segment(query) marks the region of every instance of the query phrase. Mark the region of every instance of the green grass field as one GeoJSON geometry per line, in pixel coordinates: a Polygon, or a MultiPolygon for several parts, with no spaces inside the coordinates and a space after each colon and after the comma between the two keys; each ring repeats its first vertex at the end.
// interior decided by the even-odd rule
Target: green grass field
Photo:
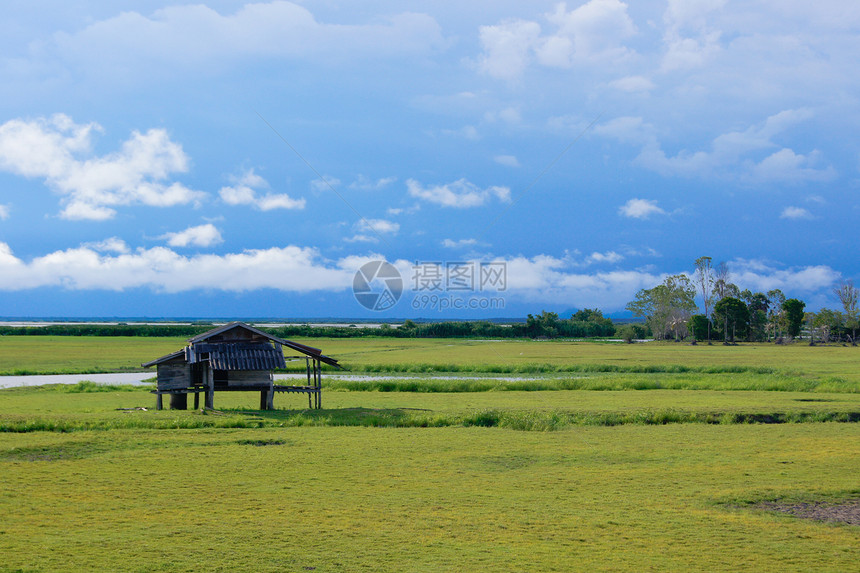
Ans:
{"type": "Polygon", "coordinates": [[[10,375],[21,374],[51,374],[141,371],[141,364],[182,348],[187,340],[179,338],[35,336],[0,336],[0,374],[10,375]]]}
{"type": "MultiPolygon", "coordinates": [[[[257,393],[216,393],[216,411],[153,411],[154,399],[146,387],[55,386],[0,389],[0,571],[527,571],[624,570],[843,571],[856,569],[860,551],[860,526],[797,519],[754,507],[768,500],[860,500],[860,381],[856,369],[860,349],[850,347],[631,345],[556,342],[357,339],[309,341],[357,372],[387,372],[384,380],[324,380],[323,411],[308,411],[304,397],[278,394],[273,412],[259,412],[257,393]],[[430,377],[434,371],[468,375],[468,379],[430,377]]],[[[126,339],[99,346],[103,340],[6,337],[0,340],[0,367],[9,371],[126,369],[181,347],[183,340],[126,339]],[[53,356],[53,363],[41,365],[36,356],[53,356]]]]}
{"type": "Polygon", "coordinates": [[[486,428],[388,429],[372,428],[328,428],[0,434],[0,537],[1,571],[110,571],[523,571],[620,570],[847,571],[856,568],[860,535],[857,527],[823,524],[738,507],[754,501],[786,497],[860,495],[857,480],[860,433],[857,424],[680,425],[591,428],[545,433],[486,428]]]}
{"type": "MultiPolygon", "coordinates": [[[[860,384],[860,371],[856,366],[860,357],[860,347],[791,345],[745,344],[734,346],[667,343],[623,344],[557,341],[363,338],[359,339],[325,339],[303,338],[295,341],[320,348],[353,372],[450,372],[515,373],[618,370],[634,372],[678,368],[694,371],[745,370],[765,370],[785,374],[799,374],[821,379],[836,378],[860,384]]],[[[0,373],[86,373],[140,370],[140,364],[182,348],[186,339],[176,338],[0,336],[0,373]]]]}
{"type": "Polygon", "coordinates": [[[731,424],[754,422],[860,421],[860,393],[830,393],[686,390],[635,391],[595,391],[417,392],[378,392],[324,391],[324,410],[306,411],[307,399],[294,395],[278,395],[275,400],[276,411],[260,412],[258,393],[216,393],[216,411],[153,411],[155,398],[144,389],[131,387],[115,392],[74,392],[74,386],[28,387],[0,391],[0,432],[162,429],[194,429],[212,427],[248,428],[314,426],[370,426],[398,428],[413,427],[492,426],[532,431],[559,430],[581,425],[601,425],[690,423],[731,424]]]}

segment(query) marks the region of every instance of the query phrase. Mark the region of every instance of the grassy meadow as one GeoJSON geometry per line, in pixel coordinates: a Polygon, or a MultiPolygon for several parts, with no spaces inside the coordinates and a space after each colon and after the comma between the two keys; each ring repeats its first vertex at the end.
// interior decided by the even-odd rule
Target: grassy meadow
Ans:
{"type": "Polygon", "coordinates": [[[495,428],[364,428],[218,429],[171,431],[0,434],[0,552],[4,557],[0,570],[49,571],[92,570],[133,571],[512,571],[630,570],[845,571],[857,567],[859,528],[804,521],[743,507],[763,499],[858,495],[856,476],[860,437],[857,424],[676,425],[589,427],[560,432],[524,432],[495,428]]]}
{"type": "MultiPolygon", "coordinates": [[[[336,358],[351,372],[393,372],[416,373],[437,372],[514,374],[518,373],[613,372],[651,373],[664,371],[714,373],[732,371],[806,375],[821,380],[838,379],[860,386],[860,370],[856,368],[860,348],[837,345],[810,347],[803,343],[781,346],[771,344],[693,345],[672,342],[635,344],[556,341],[511,340],[370,338],[340,339],[296,338],[296,341],[322,349],[323,353],[336,358]]],[[[0,374],[39,374],[116,372],[141,370],[141,364],[182,348],[186,342],[184,338],[35,336],[2,336],[0,340],[0,374]]],[[[300,370],[305,364],[295,363],[295,368],[300,370]]]]}
{"type": "MultiPolygon", "coordinates": [[[[859,348],[755,345],[624,344],[518,341],[363,339],[332,340],[304,339],[361,376],[347,380],[324,376],[323,410],[311,411],[301,396],[277,394],[274,411],[260,412],[258,394],[216,393],[214,411],[155,411],[149,387],[108,387],[86,384],[0,389],[0,571],[425,571],[720,570],[841,571],[854,569],[860,557],[860,526],[804,520],[755,507],[758,502],[776,500],[835,502],[860,499],[860,389],[859,348]]],[[[123,371],[182,347],[184,339],[92,338],[0,337],[0,370],[26,372],[123,371]]]]}

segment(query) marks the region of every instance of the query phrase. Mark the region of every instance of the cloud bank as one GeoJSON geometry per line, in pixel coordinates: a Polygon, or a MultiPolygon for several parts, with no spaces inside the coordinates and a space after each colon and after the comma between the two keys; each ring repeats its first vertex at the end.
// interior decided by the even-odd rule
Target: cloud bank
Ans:
{"type": "Polygon", "coordinates": [[[493,186],[483,189],[465,179],[461,179],[448,184],[429,186],[425,186],[413,179],[406,181],[408,191],[411,196],[443,207],[458,208],[462,209],[482,206],[493,198],[505,203],[511,203],[510,191],[509,187],[493,186]]]}
{"type": "MultiPolygon", "coordinates": [[[[242,292],[260,289],[274,289],[286,292],[345,291],[351,287],[354,273],[365,262],[385,258],[377,254],[351,255],[336,260],[326,259],[314,248],[292,246],[247,250],[235,253],[182,255],[167,247],[139,248],[132,251],[119,239],[115,237],[102,242],[54,252],[25,261],[15,255],[7,243],[0,243],[0,291],[18,291],[43,287],[58,287],[69,290],[103,290],[122,291],[135,288],[147,288],[157,292],[174,293],[205,289],[228,292],[242,292]]],[[[473,263],[489,262],[505,264],[507,281],[503,295],[513,301],[598,307],[619,310],[642,288],[650,288],[661,282],[666,275],[643,270],[581,271],[583,264],[567,258],[540,255],[473,259],[473,263]]],[[[825,265],[784,268],[763,261],[738,259],[731,264],[732,280],[742,288],[765,291],[780,287],[789,296],[825,292],[840,278],[839,273],[825,265]]],[[[584,264],[619,263],[625,258],[611,250],[606,253],[592,253],[584,264]]],[[[176,235],[189,243],[208,232],[205,225],[176,235]]],[[[414,261],[392,261],[407,281],[412,277],[414,261]]]]}
{"type": "Polygon", "coordinates": [[[259,189],[265,189],[269,187],[267,181],[252,170],[248,170],[241,176],[234,179],[234,185],[222,187],[219,192],[219,196],[224,203],[233,206],[250,206],[261,211],[269,211],[277,209],[304,209],[307,201],[303,198],[294,199],[287,194],[276,194],[269,192],[260,194],[259,189]]]}
{"type": "Polygon", "coordinates": [[[93,133],[103,131],[97,123],[78,124],[63,113],[49,117],[29,120],[14,119],[0,125],[0,169],[22,176],[43,179],[52,190],[62,196],[63,208],[59,216],[66,219],[103,220],[114,218],[118,206],[139,205],[166,207],[200,202],[207,194],[192,190],[177,182],[170,182],[171,175],[188,171],[188,158],[180,145],[172,141],[164,129],[151,129],[144,133],[136,131],[121,145],[121,150],[97,157],[92,153],[93,133]]]}

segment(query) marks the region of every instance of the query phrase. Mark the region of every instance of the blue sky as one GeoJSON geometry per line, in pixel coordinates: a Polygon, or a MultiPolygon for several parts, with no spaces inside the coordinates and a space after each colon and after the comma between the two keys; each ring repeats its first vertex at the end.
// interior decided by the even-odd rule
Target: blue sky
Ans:
{"type": "Polygon", "coordinates": [[[667,274],[692,272],[694,259],[704,254],[728,263],[734,283],[753,290],[779,288],[813,308],[838,306],[830,290],[840,278],[860,278],[854,231],[860,210],[860,89],[860,6],[842,1],[712,0],[549,2],[360,2],[29,2],[5,4],[0,36],[0,316],[295,317],[491,317],[588,307],[618,313],[639,289],[654,286],[667,274]],[[393,263],[404,279],[401,299],[385,311],[366,310],[353,297],[353,279],[363,264],[381,259],[393,263]],[[470,267],[476,274],[486,264],[505,266],[505,282],[454,290],[448,282],[418,288],[428,270],[470,267]],[[476,308],[445,309],[455,298],[476,308]]]}

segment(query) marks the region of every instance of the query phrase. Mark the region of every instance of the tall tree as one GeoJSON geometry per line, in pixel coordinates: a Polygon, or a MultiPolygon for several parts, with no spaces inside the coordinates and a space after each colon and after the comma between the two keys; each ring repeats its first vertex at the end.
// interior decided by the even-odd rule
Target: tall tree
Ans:
{"type": "Polygon", "coordinates": [[[846,328],[850,328],[852,333],[851,337],[852,345],[856,345],[856,330],[858,326],[858,298],[860,298],[860,289],[854,286],[853,281],[842,279],[838,286],[834,288],[834,294],[838,297],[843,308],[845,323],[846,328]]]}
{"type": "Polygon", "coordinates": [[[698,314],[692,316],[688,322],[688,327],[691,333],[695,338],[697,340],[706,340],[706,337],[710,337],[710,319],[702,314],[698,314]]]}
{"type": "Polygon", "coordinates": [[[713,275],[713,293],[715,300],[720,300],[727,296],[731,296],[730,290],[730,273],[727,264],[723,261],[716,266],[713,275]]]}
{"type": "Polygon", "coordinates": [[[707,256],[702,256],[695,260],[696,271],[695,276],[695,281],[702,295],[703,300],[704,316],[708,319],[706,324],[707,336],[707,340],[710,341],[710,322],[713,284],[714,279],[713,275],[712,258],[707,256]]]}
{"type": "Polygon", "coordinates": [[[740,297],[747,305],[749,312],[749,319],[748,340],[759,341],[766,339],[767,319],[767,313],[769,306],[769,301],[766,295],[759,292],[753,293],[748,289],[744,289],[741,293],[740,297]]]}
{"type": "Polygon", "coordinates": [[[844,318],[841,312],[826,308],[821,308],[818,313],[808,313],[812,315],[811,325],[813,330],[817,330],[820,341],[826,344],[830,341],[831,337],[840,332],[841,326],[844,322],[844,318]]]}
{"type": "Polygon", "coordinates": [[[768,310],[768,321],[773,333],[773,337],[777,339],[777,331],[781,335],[784,331],[785,323],[785,317],[783,307],[786,297],[779,288],[768,291],[766,295],[769,303],[768,310]]]}
{"type": "Polygon", "coordinates": [[[636,316],[644,317],[656,339],[666,338],[668,333],[672,333],[679,340],[685,332],[688,319],[696,309],[695,298],[696,291],[689,279],[686,275],[674,275],[666,278],[663,283],[650,289],[643,289],[637,292],[635,300],[627,304],[626,308],[636,316]]]}
{"type": "Polygon", "coordinates": [[[526,328],[532,337],[544,336],[552,338],[558,334],[559,318],[557,313],[551,312],[543,310],[540,315],[536,316],[529,314],[527,315],[526,328]]]}
{"type": "Polygon", "coordinates": [[[804,314],[805,302],[793,298],[785,300],[782,306],[785,313],[787,332],[792,338],[799,336],[804,318],[804,314]]]}
{"type": "Polygon", "coordinates": [[[735,341],[738,335],[744,336],[747,332],[749,319],[749,311],[747,306],[741,299],[734,297],[725,297],[716,303],[714,310],[715,318],[723,323],[724,327],[724,341],[735,341]]]}
{"type": "Polygon", "coordinates": [[[586,308],[577,311],[571,315],[570,321],[588,321],[601,323],[606,320],[603,315],[601,309],[592,309],[586,308]]]}

